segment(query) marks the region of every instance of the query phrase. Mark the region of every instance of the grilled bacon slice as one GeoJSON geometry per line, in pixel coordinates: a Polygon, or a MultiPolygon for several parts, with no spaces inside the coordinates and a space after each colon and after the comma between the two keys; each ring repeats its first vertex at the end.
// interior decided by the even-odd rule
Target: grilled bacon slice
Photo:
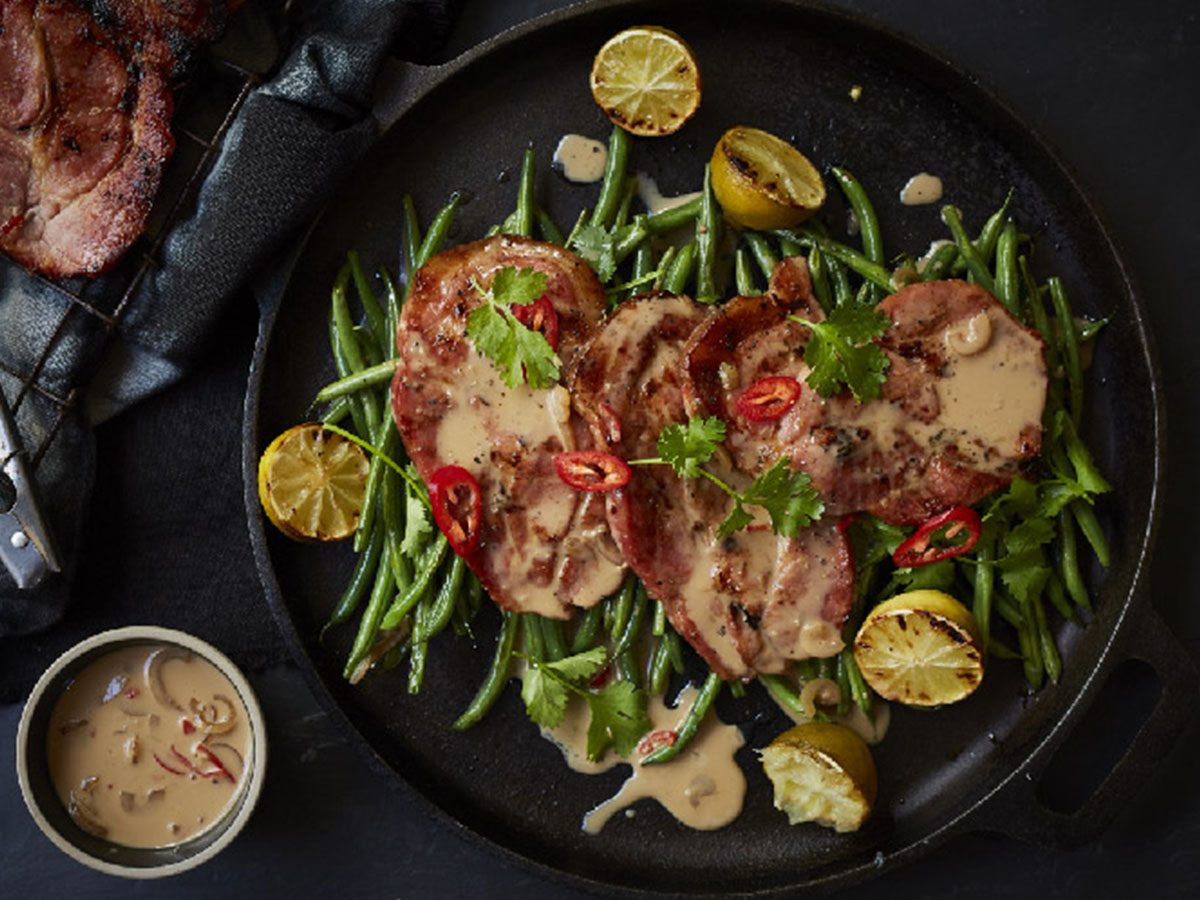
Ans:
{"type": "Polygon", "coordinates": [[[531,267],[549,276],[546,294],[558,317],[558,351],[566,380],[579,347],[590,337],[607,309],[605,291],[586,262],[557,246],[515,236],[500,236],[448,249],[429,260],[417,273],[397,331],[399,361],[392,387],[392,414],[409,455],[426,483],[441,466],[460,465],[478,480],[483,498],[481,547],[466,560],[495,601],[505,609],[567,619],[576,607],[589,607],[618,588],[626,567],[609,534],[601,496],[572,490],[557,477],[552,461],[555,453],[593,447],[587,426],[572,410],[567,390],[560,385],[546,390],[506,386],[491,361],[476,352],[466,334],[467,315],[483,301],[472,282],[486,289],[497,271],[505,267],[531,267]]]}

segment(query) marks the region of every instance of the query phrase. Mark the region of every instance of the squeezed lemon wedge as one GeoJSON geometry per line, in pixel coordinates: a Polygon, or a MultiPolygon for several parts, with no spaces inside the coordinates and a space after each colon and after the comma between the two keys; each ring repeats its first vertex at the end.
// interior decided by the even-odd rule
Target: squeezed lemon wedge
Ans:
{"type": "Polygon", "coordinates": [[[346,538],[355,531],[362,507],[369,464],[366,454],[358,445],[316,423],[307,423],[292,427],[274,439],[261,455],[258,471],[258,490],[260,502],[269,520],[284,533],[297,540],[334,541],[346,538]]]}
{"type": "Polygon", "coordinates": [[[877,793],[877,771],[870,751],[860,736],[845,725],[822,722],[809,722],[789,729],[778,736],[760,753],[763,769],[774,788],[774,805],[788,816],[789,824],[812,822],[843,832],[856,831],[871,814],[877,793]]]}
{"type": "Polygon", "coordinates": [[[984,673],[983,654],[978,626],[971,612],[956,599],[940,591],[918,590],[899,595],[881,603],[870,612],[855,637],[853,653],[864,679],[882,697],[912,706],[930,707],[956,702],[971,694],[980,685],[984,673]]]}
{"type": "Polygon", "coordinates": [[[701,97],[701,83],[698,63],[692,50],[678,34],[668,29],[655,26],[638,26],[621,31],[602,46],[594,58],[590,81],[593,98],[613,123],[637,136],[660,136],[676,132],[697,110],[701,97]]]}
{"type": "Polygon", "coordinates": [[[825,202],[825,187],[819,172],[803,154],[789,143],[765,131],[755,128],[740,126],[728,129],[716,144],[710,162],[713,192],[729,221],[741,227],[762,230],[790,227],[812,216],[825,202]]]}

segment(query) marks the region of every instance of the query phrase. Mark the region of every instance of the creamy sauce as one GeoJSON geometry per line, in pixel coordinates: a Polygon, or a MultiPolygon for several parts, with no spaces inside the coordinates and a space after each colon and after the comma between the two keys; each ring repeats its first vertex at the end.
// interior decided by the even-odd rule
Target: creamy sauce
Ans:
{"type": "Polygon", "coordinates": [[[250,753],[252,738],[247,717],[235,688],[212,664],[180,648],[142,644],[116,650],[93,661],[80,672],[59,698],[51,715],[47,744],[48,765],[57,793],[74,821],[84,830],[115,843],[138,847],[168,847],[194,837],[216,823],[241,788],[244,763],[250,753]]]}
{"type": "Polygon", "coordinates": [[[943,195],[943,184],[940,177],[923,172],[911,177],[900,191],[900,202],[905,205],[920,205],[934,203],[940,200],[943,195]]]}
{"type": "Polygon", "coordinates": [[[650,215],[683,205],[700,196],[700,192],[694,192],[668,197],[663,195],[652,177],[642,172],[636,174],[638,196],[650,215]]]}
{"type": "MultiPolygon", "coordinates": [[[[745,776],[733,757],[745,741],[736,726],[727,725],[710,715],[678,757],[666,763],[642,766],[636,748],[630,758],[619,757],[610,749],[601,760],[593,762],[586,758],[586,739],[589,711],[585,703],[575,698],[568,705],[567,713],[561,726],[542,733],[561,748],[568,764],[573,770],[589,774],[606,771],[619,764],[631,765],[632,773],[616,794],[585,815],[582,827],[586,834],[596,835],[617,812],[644,798],[655,799],[684,825],[699,830],[713,830],[729,824],[740,814],[746,790],[745,776]]],[[[661,697],[652,697],[647,710],[652,724],[650,732],[677,731],[698,690],[690,685],[680,693],[674,709],[668,708],[661,697]]]]}
{"type": "Polygon", "coordinates": [[[606,168],[608,151],[606,145],[600,141],[577,134],[565,134],[560,140],[553,155],[552,163],[568,181],[579,183],[590,183],[600,181],[603,177],[606,168]]]}
{"type": "MultiPolygon", "coordinates": [[[[884,739],[890,725],[891,707],[886,701],[877,696],[872,697],[871,710],[869,714],[865,713],[856,704],[852,704],[846,714],[838,714],[835,709],[838,698],[835,692],[835,696],[828,698],[818,695],[817,700],[822,712],[832,720],[844,725],[854,731],[869,745],[876,745],[884,739]],[[828,704],[824,701],[828,699],[833,701],[828,704]]],[[[781,711],[797,724],[813,721],[813,718],[780,701],[768,691],[769,695],[781,711]]]]}

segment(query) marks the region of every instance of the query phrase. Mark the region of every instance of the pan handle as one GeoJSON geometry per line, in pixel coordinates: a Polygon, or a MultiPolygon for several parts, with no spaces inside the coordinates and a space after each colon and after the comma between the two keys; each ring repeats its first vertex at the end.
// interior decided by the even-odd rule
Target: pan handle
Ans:
{"type": "Polygon", "coordinates": [[[1148,664],[1161,680],[1162,694],[1125,751],[1093,793],[1074,813],[1064,814],[1045,806],[1037,796],[1037,787],[1046,768],[1070,731],[1034,754],[1009,781],[967,815],[964,830],[995,831],[1030,842],[1065,849],[1075,849],[1096,839],[1143,786],[1146,774],[1164,756],[1200,707],[1200,677],[1195,664],[1156,611],[1146,608],[1137,615],[1138,622],[1124,642],[1124,659],[1138,659],[1148,664]]]}

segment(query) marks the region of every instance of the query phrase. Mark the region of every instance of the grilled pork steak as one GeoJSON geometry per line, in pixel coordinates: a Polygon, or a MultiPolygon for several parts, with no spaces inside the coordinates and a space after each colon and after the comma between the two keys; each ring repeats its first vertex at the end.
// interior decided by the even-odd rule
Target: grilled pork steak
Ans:
{"type": "MultiPolygon", "coordinates": [[[[810,320],[813,306],[802,294],[774,291],[766,298],[736,298],[693,338],[686,353],[688,414],[721,416],[727,423],[727,447],[739,468],[757,474],[784,454],[811,476],[830,516],[866,510],[893,524],[914,525],[951,506],[972,504],[1009,483],[1022,462],[1038,454],[1047,379],[1043,342],[982,288],[958,280],[914,284],[890,296],[880,305],[894,322],[878,341],[891,362],[881,399],[861,406],[846,391],[825,401],[803,382],[809,370],[802,357],[806,330],[785,318],[798,305],[810,320]],[[801,382],[800,397],[788,412],[774,421],[748,421],[736,411],[737,396],[765,376],[791,375],[801,382]]],[[[781,266],[795,266],[799,260],[786,260],[781,266]]]]}
{"type": "Polygon", "coordinates": [[[99,274],[111,266],[142,232],[174,143],[169,128],[172,106],[168,80],[179,74],[190,52],[217,33],[224,20],[226,4],[204,0],[98,0],[92,5],[73,0],[4,0],[0,5],[0,249],[23,265],[55,277],[99,274]]]}
{"type": "Polygon", "coordinates": [[[531,267],[548,275],[546,296],[558,317],[558,351],[566,380],[579,347],[590,337],[607,308],[604,290],[586,262],[554,245],[512,236],[501,236],[449,249],[432,258],[418,271],[398,329],[399,362],[392,388],[393,415],[409,455],[427,484],[436,470],[450,464],[465,467],[479,483],[483,499],[481,548],[466,560],[496,602],[506,609],[567,619],[574,607],[589,607],[619,587],[625,566],[609,534],[601,495],[578,492],[558,479],[551,460],[557,452],[592,447],[588,427],[571,412],[570,398],[562,385],[545,390],[506,386],[491,361],[477,353],[466,335],[467,315],[483,301],[471,280],[486,289],[501,267],[531,267]]]}
{"type": "MultiPolygon", "coordinates": [[[[794,539],[775,536],[764,521],[723,539],[716,532],[732,501],[705,479],[682,479],[666,466],[636,466],[629,485],[608,495],[608,518],[621,552],[654,598],[662,601],[674,628],[725,678],[746,678],[758,672],[781,672],[789,659],[831,655],[841,649],[840,626],[852,602],[853,568],[845,539],[831,524],[817,524],[794,539]]],[[[574,404],[591,426],[597,443],[619,457],[633,459],[656,456],[656,439],[665,426],[687,420],[681,388],[681,350],[710,311],[685,297],[661,296],[627,302],[608,319],[577,361],[571,391],[574,404]]],[[[707,467],[728,482],[743,488],[748,479],[718,456],[707,467]]]]}

